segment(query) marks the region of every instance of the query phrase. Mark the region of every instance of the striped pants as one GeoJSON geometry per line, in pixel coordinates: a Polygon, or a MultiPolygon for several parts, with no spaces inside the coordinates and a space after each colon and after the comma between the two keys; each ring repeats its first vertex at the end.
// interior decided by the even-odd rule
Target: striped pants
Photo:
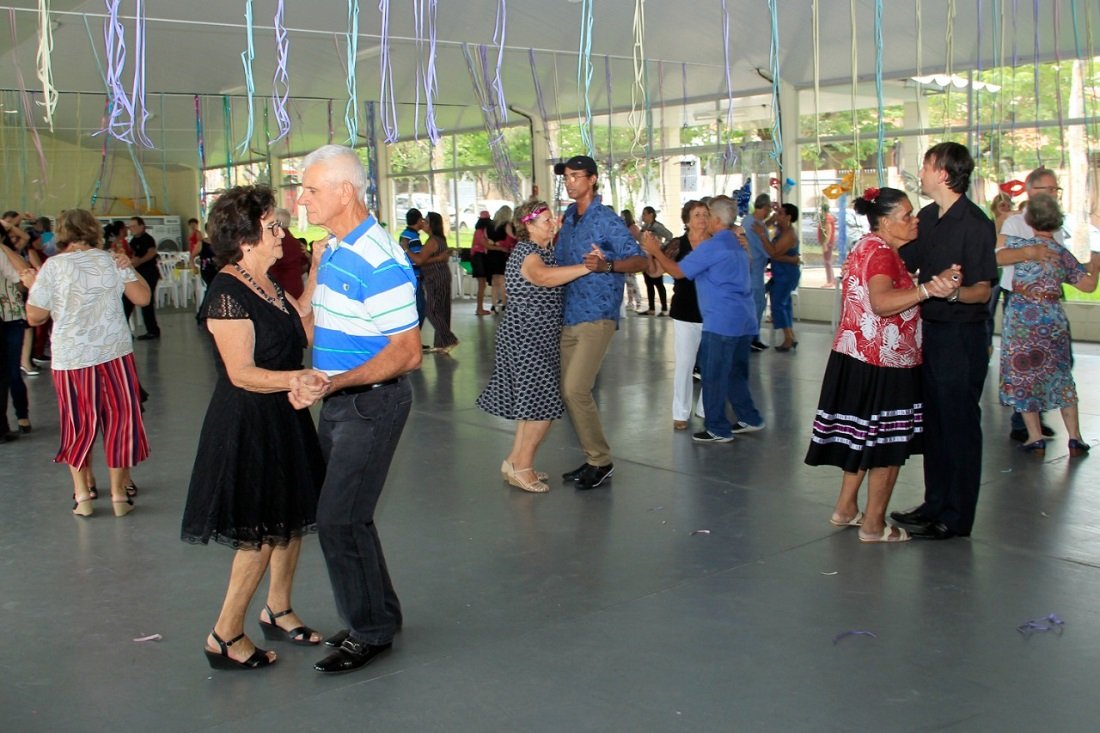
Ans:
{"type": "Polygon", "coordinates": [[[433,346],[439,348],[450,346],[458,342],[450,327],[451,319],[451,274],[449,266],[445,263],[435,263],[421,267],[421,277],[425,295],[426,317],[435,332],[433,346]]]}
{"type": "Polygon", "coordinates": [[[131,467],[150,456],[141,413],[138,379],[133,354],[128,354],[101,364],[70,370],[54,369],[52,375],[57,394],[60,422],[61,444],[54,461],[82,469],[88,465],[88,457],[97,433],[102,429],[107,466],[111,468],[131,467]]]}

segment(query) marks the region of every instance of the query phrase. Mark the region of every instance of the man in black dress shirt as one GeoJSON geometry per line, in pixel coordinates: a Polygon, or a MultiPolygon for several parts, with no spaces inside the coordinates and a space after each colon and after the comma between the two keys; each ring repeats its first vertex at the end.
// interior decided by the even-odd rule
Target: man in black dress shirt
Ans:
{"type": "Polygon", "coordinates": [[[925,450],[924,457],[925,495],[923,504],[910,511],[891,513],[895,520],[914,527],[913,536],[936,540],[971,534],[981,478],[982,439],[980,402],[989,362],[985,330],[992,284],[997,276],[995,254],[995,230],[992,221],[966,195],[974,163],[965,145],[947,142],[931,147],[926,154],[920,173],[922,192],[934,201],[918,213],[919,231],[917,239],[899,251],[910,272],[918,272],[921,284],[957,265],[959,287],[947,298],[930,298],[922,303],[924,419],[925,450]]]}
{"type": "MultiPolygon", "coordinates": [[[[147,332],[136,340],[159,340],[160,332],[155,313],[157,283],[160,278],[157,256],[156,241],[146,230],[144,220],[136,215],[130,219],[128,227],[131,237],[129,244],[132,254],[132,262],[136,270],[148,283],[153,295],[148,305],[142,307],[142,316],[147,332]]],[[[128,320],[134,306],[129,301],[124,299],[124,311],[128,320]]]]}

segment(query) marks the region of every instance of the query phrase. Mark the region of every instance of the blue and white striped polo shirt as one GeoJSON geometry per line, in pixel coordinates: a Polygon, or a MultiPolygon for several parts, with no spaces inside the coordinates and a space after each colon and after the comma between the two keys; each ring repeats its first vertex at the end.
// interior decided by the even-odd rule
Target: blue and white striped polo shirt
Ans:
{"type": "Polygon", "coordinates": [[[321,259],[317,275],[317,284],[312,300],[315,317],[313,367],[331,375],[351,370],[370,360],[387,345],[389,336],[417,327],[418,319],[415,301],[416,278],[407,257],[385,229],[378,225],[373,215],[369,217],[342,240],[333,237],[321,259]]]}

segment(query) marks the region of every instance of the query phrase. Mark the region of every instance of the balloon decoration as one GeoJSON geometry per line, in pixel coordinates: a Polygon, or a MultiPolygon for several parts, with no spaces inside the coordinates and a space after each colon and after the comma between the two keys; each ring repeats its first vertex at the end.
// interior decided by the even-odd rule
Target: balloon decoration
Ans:
{"type": "Polygon", "coordinates": [[[733,192],[733,197],[736,201],[738,206],[738,212],[739,216],[746,216],[749,212],[749,206],[752,194],[751,189],[751,179],[745,181],[742,187],[733,192]]]}
{"type": "Polygon", "coordinates": [[[911,194],[917,194],[920,190],[920,185],[918,177],[912,173],[907,171],[899,172],[899,174],[902,180],[903,187],[905,191],[911,194]]]}

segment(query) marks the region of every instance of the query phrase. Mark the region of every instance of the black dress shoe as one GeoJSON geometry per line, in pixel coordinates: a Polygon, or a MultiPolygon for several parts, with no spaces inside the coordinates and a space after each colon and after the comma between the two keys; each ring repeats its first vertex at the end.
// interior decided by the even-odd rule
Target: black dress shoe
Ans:
{"type": "Polygon", "coordinates": [[[913,529],[909,531],[910,535],[914,538],[940,540],[949,539],[965,535],[954,531],[941,522],[936,522],[913,529]]]}
{"type": "Polygon", "coordinates": [[[562,480],[567,482],[576,481],[586,472],[591,468],[595,468],[586,462],[574,470],[562,474],[562,480]]]}
{"type": "Polygon", "coordinates": [[[315,670],[324,673],[341,673],[354,671],[363,667],[370,663],[376,658],[391,650],[392,642],[380,645],[361,644],[347,638],[336,651],[314,665],[315,670]]]}
{"type": "Polygon", "coordinates": [[[576,488],[579,490],[588,490],[596,488],[602,485],[613,474],[614,470],[613,464],[609,464],[605,466],[593,466],[589,465],[584,473],[576,479],[576,488]]]}
{"type": "Polygon", "coordinates": [[[333,648],[340,647],[348,637],[350,633],[348,629],[342,629],[324,640],[325,645],[333,648]]]}
{"type": "Polygon", "coordinates": [[[934,519],[926,515],[921,511],[923,507],[917,507],[907,511],[896,511],[890,513],[890,517],[897,522],[911,526],[925,526],[935,523],[934,519]]]}

